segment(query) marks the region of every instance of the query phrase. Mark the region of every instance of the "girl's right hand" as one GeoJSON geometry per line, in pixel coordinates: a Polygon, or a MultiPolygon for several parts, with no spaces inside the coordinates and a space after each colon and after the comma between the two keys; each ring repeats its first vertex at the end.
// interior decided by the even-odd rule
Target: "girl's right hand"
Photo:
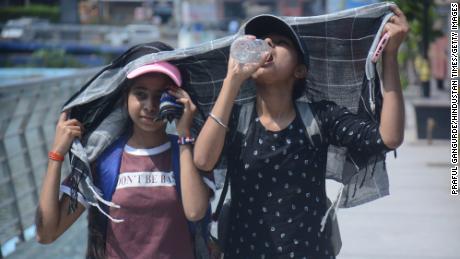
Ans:
{"type": "Polygon", "coordinates": [[[67,120],[68,111],[66,111],[61,113],[57,124],[56,129],[53,147],[52,146],[52,151],[56,152],[61,155],[65,155],[69,150],[74,139],[78,137],[78,138],[82,136],[83,128],[82,124],[78,120],[74,119],[67,120]]]}
{"type": "MultiPolygon", "coordinates": [[[[270,54],[271,53],[265,53],[259,63],[253,63],[241,64],[230,56],[229,57],[228,67],[227,72],[226,78],[230,79],[230,80],[239,84],[241,84],[246,80],[264,64],[267,60],[270,54]]],[[[256,39],[255,38],[255,36],[249,36],[251,35],[245,37],[256,39]]]]}

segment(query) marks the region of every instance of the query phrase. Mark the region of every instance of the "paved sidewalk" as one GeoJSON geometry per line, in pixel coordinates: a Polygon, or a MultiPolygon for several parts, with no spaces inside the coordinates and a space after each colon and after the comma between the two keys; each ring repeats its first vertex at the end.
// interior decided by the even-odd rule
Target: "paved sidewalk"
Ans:
{"type": "MultiPolygon", "coordinates": [[[[405,142],[398,150],[398,156],[396,160],[391,152],[387,156],[387,165],[390,183],[390,195],[379,200],[355,208],[339,210],[338,214],[343,244],[339,259],[460,259],[459,243],[460,239],[460,196],[450,196],[450,141],[435,141],[432,145],[428,145],[426,140],[417,140],[415,130],[415,116],[411,101],[419,98],[420,94],[417,87],[413,86],[404,92],[406,103],[406,123],[405,142]]],[[[430,100],[438,100],[449,103],[449,91],[439,91],[432,86],[433,91],[430,100]]]]}
{"type": "Polygon", "coordinates": [[[86,230],[87,222],[87,215],[85,212],[58,240],[51,244],[47,245],[42,245],[34,240],[31,240],[25,243],[18,244],[16,251],[6,258],[9,259],[40,259],[44,258],[49,259],[81,259],[85,258],[86,247],[87,243],[87,228],[86,230]]]}
{"type": "Polygon", "coordinates": [[[343,247],[338,259],[408,259],[417,258],[428,259],[460,258],[460,251],[458,247],[460,239],[460,196],[450,196],[450,188],[449,143],[444,141],[430,146],[420,143],[406,143],[398,151],[397,160],[388,154],[388,168],[390,180],[390,196],[381,199],[359,207],[348,209],[341,209],[338,214],[343,242],[343,247]]]}

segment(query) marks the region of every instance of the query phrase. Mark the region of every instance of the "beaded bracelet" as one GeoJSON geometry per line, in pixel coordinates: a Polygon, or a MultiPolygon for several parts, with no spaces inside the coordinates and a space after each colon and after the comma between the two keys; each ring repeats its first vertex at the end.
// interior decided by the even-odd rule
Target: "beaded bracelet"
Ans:
{"type": "Polygon", "coordinates": [[[48,153],[48,158],[54,161],[58,161],[60,162],[64,161],[64,156],[56,152],[51,151],[49,152],[48,153]]]}
{"type": "Polygon", "coordinates": [[[178,140],[178,144],[181,145],[185,145],[189,144],[193,145],[195,142],[195,138],[191,137],[179,137],[178,140]]]}

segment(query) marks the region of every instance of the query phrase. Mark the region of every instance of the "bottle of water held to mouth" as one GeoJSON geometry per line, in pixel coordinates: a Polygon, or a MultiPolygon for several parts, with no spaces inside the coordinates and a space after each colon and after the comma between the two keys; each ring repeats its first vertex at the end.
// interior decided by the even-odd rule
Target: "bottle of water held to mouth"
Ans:
{"type": "Polygon", "coordinates": [[[260,62],[262,58],[265,53],[270,51],[270,46],[263,40],[259,39],[255,39],[242,36],[235,40],[232,44],[230,48],[230,53],[231,57],[240,63],[244,64],[251,63],[256,63],[260,62]]]}

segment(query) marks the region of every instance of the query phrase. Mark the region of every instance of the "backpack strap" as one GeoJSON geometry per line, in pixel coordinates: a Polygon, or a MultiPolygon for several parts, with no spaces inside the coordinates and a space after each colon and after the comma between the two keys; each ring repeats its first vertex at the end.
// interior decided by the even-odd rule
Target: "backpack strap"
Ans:
{"type": "Polygon", "coordinates": [[[240,110],[239,115],[237,126],[237,132],[241,133],[244,137],[245,136],[249,128],[249,126],[251,118],[255,104],[255,101],[254,101],[242,105],[240,110]]]}
{"type": "MultiPolygon", "coordinates": [[[[255,104],[255,102],[248,102],[250,103],[243,104],[240,109],[239,114],[236,130],[244,136],[246,135],[249,128],[249,126],[251,118],[255,104]]],[[[225,178],[223,188],[215,211],[212,216],[212,220],[217,220],[219,216],[223,206],[228,189],[229,183],[229,174],[227,169],[225,176],[225,178]]]]}
{"type": "Polygon", "coordinates": [[[306,133],[305,131],[307,137],[314,146],[319,146],[319,145],[323,140],[321,132],[318,123],[311,110],[311,108],[308,102],[302,101],[296,101],[295,103],[298,111],[300,114],[303,123],[306,129],[306,133]]]}
{"type": "MultiPolygon", "coordinates": [[[[296,101],[295,103],[298,111],[299,111],[302,121],[306,129],[306,136],[314,145],[318,144],[322,142],[322,137],[320,129],[318,123],[311,110],[309,103],[304,101],[296,101]]],[[[245,136],[248,130],[251,118],[255,104],[255,102],[251,102],[242,105],[241,108],[238,120],[237,131],[245,136]]]]}
{"type": "Polygon", "coordinates": [[[97,160],[95,173],[98,175],[95,178],[95,184],[102,192],[103,199],[107,201],[112,201],[112,196],[115,190],[118,178],[121,163],[121,159],[124,147],[128,140],[128,135],[125,134],[120,137],[103,152],[97,160]]]}
{"type": "Polygon", "coordinates": [[[179,199],[181,199],[180,177],[180,157],[178,141],[178,136],[174,135],[170,135],[168,134],[169,139],[171,143],[171,159],[173,171],[174,176],[176,184],[175,186],[176,190],[179,195],[179,199]]]}
{"type": "Polygon", "coordinates": [[[226,170],[224,183],[222,191],[220,195],[219,200],[214,213],[212,215],[212,220],[217,221],[218,218],[222,209],[225,199],[228,190],[229,182],[229,175],[228,170],[226,170]]]}

